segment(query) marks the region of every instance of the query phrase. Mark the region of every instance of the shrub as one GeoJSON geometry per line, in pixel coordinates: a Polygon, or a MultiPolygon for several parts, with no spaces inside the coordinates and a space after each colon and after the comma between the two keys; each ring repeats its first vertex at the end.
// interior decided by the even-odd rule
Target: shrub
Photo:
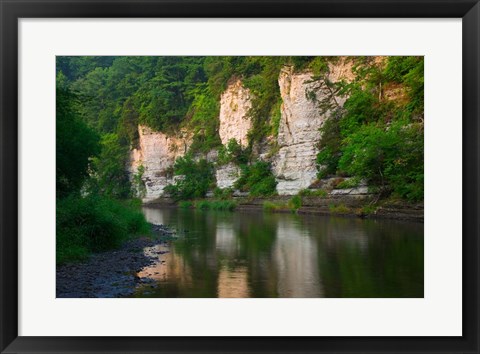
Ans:
{"type": "MultiPolygon", "coordinates": [[[[118,198],[127,198],[131,196],[131,185],[125,167],[127,161],[128,151],[128,147],[122,145],[118,135],[113,133],[105,134],[101,137],[101,150],[99,155],[91,159],[94,172],[92,177],[89,181],[90,187],[93,193],[98,193],[109,197],[118,198]]],[[[140,175],[140,183],[142,184],[140,175]]]]}
{"type": "Polygon", "coordinates": [[[115,201],[111,199],[94,195],[84,197],[72,196],[57,200],[56,215],[56,221],[57,243],[56,248],[57,260],[59,264],[83,259],[92,252],[98,252],[117,247],[131,236],[137,234],[149,234],[149,226],[140,210],[132,203],[115,201]]]}
{"type": "Polygon", "coordinates": [[[182,175],[183,177],[175,182],[175,184],[169,185],[164,189],[173,198],[178,201],[205,197],[206,194],[214,180],[212,164],[203,159],[196,161],[189,155],[177,159],[174,166],[175,175],[182,175]]]}
{"type": "Polygon", "coordinates": [[[194,207],[194,205],[192,201],[180,201],[178,205],[180,207],[178,208],[185,209],[189,209],[194,207]]]}
{"type": "Polygon", "coordinates": [[[319,179],[323,178],[329,175],[335,174],[337,170],[337,166],[341,155],[340,151],[341,145],[341,139],[339,121],[336,117],[332,117],[327,119],[320,129],[321,135],[321,139],[318,145],[320,151],[317,155],[316,161],[317,165],[319,179]]]}
{"type": "Polygon", "coordinates": [[[269,212],[274,211],[278,209],[278,205],[272,202],[266,201],[264,202],[263,203],[263,210],[269,212]]]}
{"type": "Polygon", "coordinates": [[[381,186],[383,190],[389,188],[400,197],[412,201],[417,201],[423,199],[423,182],[424,178],[423,169],[423,124],[417,123],[412,123],[408,125],[400,120],[391,124],[388,128],[381,125],[371,125],[362,127],[347,139],[339,165],[341,169],[352,175],[365,179],[375,185],[381,186]]]}
{"type": "Polygon", "coordinates": [[[251,165],[246,165],[242,166],[242,171],[239,179],[235,183],[234,187],[243,191],[248,191],[250,196],[256,197],[263,196],[273,196],[276,192],[276,185],[277,183],[268,163],[261,161],[259,161],[251,165]]]}
{"type": "Polygon", "coordinates": [[[288,204],[291,210],[294,211],[298,210],[302,205],[302,198],[300,195],[296,195],[291,198],[288,204]]]}
{"type": "Polygon", "coordinates": [[[330,212],[332,213],[336,213],[340,214],[349,213],[350,211],[350,209],[343,204],[336,205],[332,204],[330,204],[329,207],[330,212]]]}
{"type": "Polygon", "coordinates": [[[145,171],[145,167],[143,165],[139,165],[137,169],[137,174],[136,172],[133,176],[132,186],[134,190],[134,195],[140,196],[141,197],[145,197],[146,193],[146,187],[144,182],[143,181],[143,176],[145,171]]]}
{"type": "Polygon", "coordinates": [[[364,205],[361,209],[361,214],[365,215],[374,214],[378,208],[378,206],[377,205],[373,205],[367,204],[369,205],[364,205]]]}
{"type": "Polygon", "coordinates": [[[56,94],[56,188],[57,196],[65,196],[69,194],[80,190],[84,182],[88,177],[89,158],[98,154],[100,150],[99,139],[98,134],[94,131],[83,121],[77,111],[80,102],[78,97],[69,91],[64,89],[58,88],[56,94]]]}
{"type": "Polygon", "coordinates": [[[226,188],[222,189],[218,187],[216,187],[213,192],[216,199],[230,199],[233,195],[233,189],[231,188],[226,188]]]}
{"type": "Polygon", "coordinates": [[[231,162],[238,164],[246,164],[248,161],[248,156],[249,154],[248,149],[243,149],[241,145],[237,141],[235,138],[231,138],[228,143],[220,148],[218,152],[218,157],[217,161],[218,165],[222,165],[227,164],[231,162]]]}
{"type": "Polygon", "coordinates": [[[264,201],[266,202],[263,202],[263,210],[267,212],[273,212],[281,210],[285,210],[289,209],[289,206],[284,203],[276,203],[268,201],[264,201]]]}
{"type": "Polygon", "coordinates": [[[275,138],[276,136],[277,138],[280,125],[281,117],[281,110],[282,100],[280,97],[277,102],[273,107],[271,113],[272,111],[271,118],[271,133],[275,138]]]}
{"type": "Polygon", "coordinates": [[[212,207],[212,209],[217,210],[227,210],[231,211],[235,209],[237,206],[236,202],[231,200],[226,200],[222,201],[217,201],[213,202],[212,207]]]}
{"type": "Polygon", "coordinates": [[[193,97],[193,101],[186,116],[191,118],[188,123],[189,130],[193,132],[193,140],[189,150],[191,152],[201,152],[205,153],[212,149],[221,145],[221,141],[218,132],[219,121],[218,118],[220,106],[219,102],[205,83],[197,84],[197,87],[190,92],[193,97]]]}
{"type": "Polygon", "coordinates": [[[195,208],[205,210],[224,210],[233,211],[236,207],[237,205],[235,201],[229,200],[200,200],[195,203],[195,208]]]}
{"type": "Polygon", "coordinates": [[[384,74],[387,79],[398,83],[402,83],[406,85],[410,100],[409,104],[407,108],[411,110],[415,113],[419,113],[423,114],[424,106],[424,61],[422,57],[406,56],[393,56],[389,58],[384,74]]]}
{"type": "Polygon", "coordinates": [[[210,209],[210,203],[206,200],[195,201],[195,208],[200,209],[210,209]]]}

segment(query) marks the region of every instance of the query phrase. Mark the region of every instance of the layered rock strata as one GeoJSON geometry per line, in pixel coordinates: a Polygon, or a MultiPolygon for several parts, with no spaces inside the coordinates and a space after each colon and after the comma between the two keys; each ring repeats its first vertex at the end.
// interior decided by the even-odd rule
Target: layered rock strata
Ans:
{"type": "Polygon", "coordinates": [[[239,177],[241,172],[239,167],[233,163],[229,163],[229,164],[217,167],[216,172],[216,179],[217,187],[224,189],[225,188],[232,188],[234,184],[239,177]]]}
{"type": "Polygon", "coordinates": [[[220,120],[219,134],[223,145],[226,145],[230,139],[234,139],[244,147],[248,145],[248,139],[247,135],[251,127],[251,121],[248,117],[248,112],[251,107],[251,98],[250,91],[242,85],[241,80],[237,80],[228,86],[226,90],[221,96],[219,122],[220,120]]]}
{"type": "Polygon", "coordinates": [[[346,60],[340,60],[339,64],[331,66],[329,72],[325,78],[314,78],[311,72],[305,72],[295,73],[293,67],[285,67],[281,72],[278,80],[282,99],[280,127],[277,139],[279,150],[273,160],[273,170],[277,180],[277,192],[281,195],[297,194],[299,190],[309,187],[317,178],[316,156],[318,152],[317,145],[320,139],[320,128],[334,110],[343,106],[345,99],[336,94],[330,83],[342,80],[348,80],[352,79],[351,66],[346,60]]]}
{"type": "Polygon", "coordinates": [[[173,182],[172,170],[175,160],[185,154],[191,142],[187,133],[179,134],[176,136],[170,136],[160,132],[156,132],[145,126],[140,125],[138,128],[139,138],[139,148],[131,150],[129,171],[132,175],[138,173],[140,165],[144,170],[142,177],[145,187],[143,198],[143,202],[149,202],[163,195],[163,191],[165,187],[173,182]]]}

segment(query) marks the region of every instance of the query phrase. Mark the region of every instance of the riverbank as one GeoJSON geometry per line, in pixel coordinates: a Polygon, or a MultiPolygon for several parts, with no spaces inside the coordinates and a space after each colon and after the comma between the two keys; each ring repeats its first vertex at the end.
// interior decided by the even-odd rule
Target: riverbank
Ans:
{"type": "MultiPolygon", "coordinates": [[[[370,195],[305,196],[298,196],[275,196],[267,198],[260,198],[238,197],[227,199],[235,206],[228,209],[233,210],[264,210],[264,212],[310,214],[332,216],[353,217],[373,219],[387,219],[420,222],[424,222],[424,207],[423,203],[411,203],[401,200],[396,200],[390,199],[377,201],[375,197],[370,195]]],[[[204,200],[191,202],[177,203],[173,200],[169,198],[159,198],[144,204],[149,206],[168,207],[176,207],[180,206],[185,208],[194,207],[196,202],[197,207],[208,209],[209,205],[214,205],[216,201],[212,198],[208,198],[204,200]]]]}
{"type": "Polygon", "coordinates": [[[102,298],[125,297],[131,296],[138,285],[151,282],[150,278],[140,278],[136,275],[143,268],[158,262],[158,254],[145,254],[143,251],[145,247],[160,245],[166,250],[161,253],[168,253],[168,240],[175,236],[175,232],[162,225],[151,225],[152,231],[152,237],[141,237],[126,242],[118,249],[92,254],[87,261],[79,263],[73,263],[57,266],[56,277],[56,298],[102,298]]]}

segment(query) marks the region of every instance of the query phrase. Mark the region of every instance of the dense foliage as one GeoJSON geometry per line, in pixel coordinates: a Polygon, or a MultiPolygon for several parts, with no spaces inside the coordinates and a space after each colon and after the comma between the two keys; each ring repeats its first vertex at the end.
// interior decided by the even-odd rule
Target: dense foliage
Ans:
{"type": "Polygon", "coordinates": [[[218,130],[219,100],[228,83],[237,78],[242,78],[245,86],[250,89],[253,94],[252,108],[249,114],[253,122],[253,128],[250,133],[250,143],[259,142],[278,128],[280,97],[278,78],[281,69],[286,65],[293,65],[298,71],[308,66],[315,72],[320,72],[325,65],[325,61],[318,57],[287,57],[277,56],[267,57],[253,56],[169,57],[92,57],[59,57],[57,61],[57,76],[63,77],[63,81],[82,97],[87,104],[80,106],[81,113],[85,121],[101,133],[116,133],[125,145],[136,144],[138,136],[137,129],[138,124],[144,124],[155,130],[166,132],[176,131],[182,127],[187,127],[194,133],[191,152],[206,152],[212,148],[221,146],[218,130]]]}
{"type": "Polygon", "coordinates": [[[101,150],[99,154],[91,159],[91,165],[93,173],[91,179],[89,180],[92,191],[107,196],[118,198],[127,198],[131,196],[131,185],[125,170],[126,162],[127,164],[128,148],[120,143],[118,135],[113,133],[103,134],[100,142],[101,150]]]}
{"type": "Polygon", "coordinates": [[[72,195],[57,200],[56,213],[56,260],[58,264],[74,261],[83,260],[92,252],[102,251],[117,247],[124,241],[137,234],[149,234],[149,228],[142,213],[136,205],[96,195],[91,195],[84,197],[72,195]]]}
{"type": "Polygon", "coordinates": [[[174,174],[178,177],[174,183],[166,187],[165,190],[170,196],[176,200],[186,200],[199,198],[203,198],[214,183],[213,165],[205,159],[201,159],[198,161],[194,160],[190,154],[177,159],[174,166],[174,174]]]}
{"type": "Polygon", "coordinates": [[[342,108],[337,110],[321,128],[322,136],[319,146],[320,151],[317,157],[320,178],[334,174],[355,177],[366,180],[370,186],[376,187],[384,195],[391,194],[413,201],[423,200],[423,145],[423,57],[389,57],[384,65],[374,65],[368,57],[356,63],[356,78],[349,84],[341,83],[336,89],[348,98],[342,108]]]}
{"type": "Polygon", "coordinates": [[[243,165],[241,168],[241,175],[234,185],[236,188],[242,191],[248,191],[250,196],[257,197],[273,196],[276,192],[276,181],[269,164],[266,162],[258,161],[250,165],[243,165]]]}
{"type": "Polygon", "coordinates": [[[237,164],[244,164],[248,163],[249,157],[249,153],[248,149],[244,149],[237,141],[237,140],[233,138],[228,141],[227,144],[219,148],[218,153],[217,164],[221,165],[233,162],[237,164]]]}
{"type": "Polygon", "coordinates": [[[100,251],[115,247],[132,235],[140,233],[148,234],[149,229],[144,217],[137,207],[130,203],[117,201],[113,197],[129,197],[129,188],[125,181],[118,181],[125,175],[124,162],[126,155],[115,134],[105,134],[100,138],[100,134],[87,124],[79,113],[84,103],[81,97],[71,92],[65,84],[64,79],[60,75],[57,87],[56,118],[56,260],[59,264],[83,259],[93,252],[100,251]],[[119,186],[123,186],[120,191],[119,186]]]}
{"type": "Polygon", "coordinates": [[[67,90],[59,88],[56,92],[57,98],[56,117],[56,186],[57,196],[60,197],[67,195],[73,191],[79,191],[82,184],[88,176],[88,171],[89,157],[93,156],[99,152],[99,139],[98,134],[84,123],[76,113],[75,109],[79,104],[78,98],[72,93],[67,90]]]}

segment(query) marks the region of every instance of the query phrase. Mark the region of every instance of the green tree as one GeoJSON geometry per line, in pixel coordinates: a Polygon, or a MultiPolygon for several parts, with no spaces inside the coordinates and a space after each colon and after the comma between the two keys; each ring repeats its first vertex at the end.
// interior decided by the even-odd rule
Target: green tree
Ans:
{"type": "Polygon", "coordinates": [[[105,134],[101,137],[101,150],[100,154],[92,159],[92,165],[94,173],[92,180],[92,189],[96,192],[106,196],[118,198],[128,198],[131,194],[131,189],[130,184],[126,170],[126,161],[128,154],[128,148],[122,145],[117,134],[111,133],[105,134]]]}
{"type": "Polygon", "coordinates": [[[207,84],[201,83],[189,92],[194,97],[189,109],[187,116],[187,125],[189,130],[193,132],[193,141],[190,147],[190,152],[200,152],[205,153],[212,149],[221,145],[221,142],[218,131],[219,127],[219,111],[220,109],[219,100],[215,98],[207,84]]]}
{"type": "Polygon", "coordinates": [[[62,88],[58,88],[56,92],[56,185],[57,197],[61,197],[73,193],[78,193],[88,175],[89,160],[99,152],[98,135],[84,123],[82,121],[76,112],[76,108],[79,104],[78,97],[71,92],[62,88]]]}
{"type": "Polygon", "coordinates": [[[400,197],[413,201],[423,200],[423,183],[424,179],[423,168],[423,126],[419,123],[407,125],[401,121],[396,121],[387,127],[382,125],[371,125],[363,126],[355,133],[346,138],[342,156],[339,162],[339,168],[349,174],[365,179],[374,185],[380,186],[384,191],[390,189],[400,197]]]}
{"type": "Polygon", "coordinates": [[[176,159],[174,167],[174,174],[179,177],[174,184],[168,186],[164,189],[168,193],[176,200],[186,200],[206,197],[206,192],[214,186],[213,165],[203,158],[196,162],[191,155],[187,155],[176,159]]]}
{"type": "Polygon", "coordinates": [[[243,165],[241,168],[241,174],[239,178],[234,184],[235,188],[239,189],[243,191],[248,191],[250,196],[260,197],[261,196],[273,196],[276,192],[276,185],[277,183],[270,167],[269,163],[262,161],[258,161],[251,165],[243,165]]]}
{"type": "Polygon", "coordinates": [[[342,109],[336,111],[325,123],[321,129],[322,136],[319,145],[317,160],[320,178],[330,174],[349,175],[367,180],[372,187],[378,187],[385,194],[392,192],[399,197],[413,201],[420,201],[423,196],[423,57],[389,57],[384,65],[374,62],[372,58],[357,59],[355,65],[356,78],[349,84],[342,83],[338,93],[346,96],[346,101],[342,109]],[[385,93],[393,88],[395,98],[388,98],[385,93]]]}
{"type": "Polygon", "coordinates": [[[218,152],[218,157],[217,162],[219,165],[226,164],[232,162],[236,163],[238,165],[243,165],[248,163],[249,149],[244,149],[238,142],[235,138],[231,138],[226,145],[221,147],[218,152]]]}

